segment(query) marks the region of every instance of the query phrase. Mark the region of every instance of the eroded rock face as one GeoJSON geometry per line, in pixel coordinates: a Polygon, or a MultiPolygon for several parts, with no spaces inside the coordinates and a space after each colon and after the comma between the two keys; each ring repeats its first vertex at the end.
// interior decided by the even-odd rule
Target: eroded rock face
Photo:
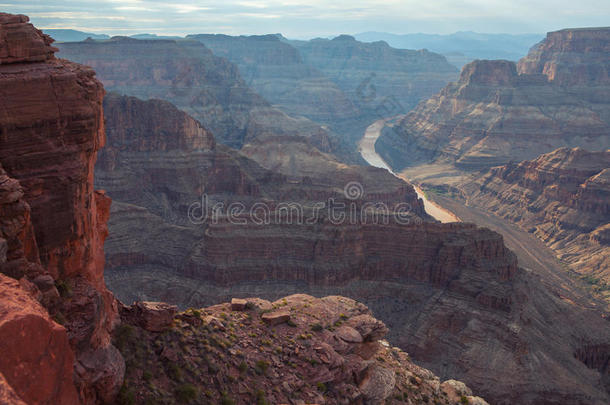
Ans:
{"type": "Polygon", "coordinates": [[[415,106],[419,101],[433,94],[448,82],[455,79],[458,73],[456,68],[448,63],[444,56],[424,50],[417,50],[396,49],[381,41],[370,43],[359,42],[349,35],[341,35],[331,40],[323,39],[316,39],[309,41],[290,41],[300,52],[305,62],[319,70],[336,83],[355,105],[375,118],[391,116],[405,113],[415,106]]]}
{"type": "Polygon", "coordinates": [[[563,148],[541,156],[534,160],[511,164],[494,168],[480,178],[464,187],[468,202],[485,208],[500,216],[515,222],[534,233],[558,253],[559,257],[581,274],[588,275],[605,283],[610,283],[610,242],[606,237],[610,212],[610,151],[591,152],[581,149],[571,149],[563,148]]]}
{"type": "Polygon", "coordinates": [[[610,91],[608,72],[610,61],[607,50],[610,46],[610,29],[565,30],[547,34],[547,39],[533,49],[518,65],[507,61],[475,61],[465,66],[458,81],[447,86],[440,93],[421,103],[395,128],[384,131],[376,148],[396,169],[431,161],[447,161],[465,170],[487,169],[494,166],[536,157],[561,147],[580,147],[590,150],[605,150],[610,144],[610,106],[608,102],[610,91]]]}
{"type": "Polygon", "coordinates": [[[225,59],[216,56],[200,42],[192,40],[139,40],[121,37],[116,37],[107,41],[91,41],[58,44],[61,56],[93,67],[106,89],[145,99],[155,98],[169,101],[196,119],[213,132],[220,142],[238,149],[245,143],[271,135],[285,135],[311,137],[319,149],[330,151],[329,131],[306,119],[290,117],[272,106],[248,86],[241,77],[237,67],[225,59]]]}
{"type": "Polygon", "coordinates": [[[383,404],[399,400],[414,403],[454,404],[441,382],[433,373],[414,364],[406,353],[398,348],[389,346],[381,334],[368,341],[346,341],[341,338],[341,323],[350,321],[352,317],[370,317],[375,323],[384,324],[372,317],[364,305],[345,297],[331,296],[320,298],[300,294],[289,296],[274,302],[251,298],[249,308],[244,311],[232,311],[230,302],[206,308],[188,310],[175,317],[175,327],[163,334],[150,333],[125,319],[126,324],[115,338],[128,362],[126,390],[133,393],[137,403],[144,402],[152,396],[166,400],[185,398],[194,402],[233,402],[237,404],[267,403],[276,404],[290,403],[301,404],[383,404]],[[292,323],[271,324],[260,321],[270,314],[263,307],[286,313],[292,323]],[[143,349],[149,352],[147,374],[143,373],[137,351],[143,349]],[[155,394],[144,388],[151,381],[164,391],[155,394]],[[175,369],[196,371],[175,374],[175,369]],[[170,371],[162,365],[169,362],[173,365],[170,371]],[[181,345],[172,344],[179,340],[181,345]]]}
{"type": "Polygon", "coordinates": [[[275,105],[279,105],[284,111],[293,116],[304,116],[318,122],[329,124],[338,124],[345,120],[357,120],[359,112],[339,87],[315,68],[305,63],[298,50],[277,35],[249,36],[205,35],[193,35],[188,37],[202,42],[217,55],[226,58],[237,65],[244,80],[263,97],[275,105]]]}
{"type": "MultiPolygon", "coordinates": [[[[79,400],[73,379],[74,367],[74,355],[65,328],[52,321],[46,309],[21,287],[19,282],[0,273],[0,353],[0,374],[3,380],[0,397],[5,399],[18,397],[27,404],[77,404],[79,400]]],[[[8,404],[19,403],[11,401],[2,402],[8,404]]]]}
{"type": "Polygon", "coordinates": [[[128,319],[131,324],[137,325],[150,332],[161,332],[168,329],[172,326],[174,316],[178,310],[176,306],[161,302],[135,302],[132,306],[121,308],[121,317],[124,319],[128,319]]]}
{"type": "Polygon", "coordinates": [[[548,33],[546,39],[533,48],[526,57],[519,61],[518,69],[521,73],[546,75],[550,81],[563,86],[573,86],[610,85],[610,28],[593,28],[567,29],[548,33]]]}
{"type": "MultiPolygon", "coordinates": [[[[95,192],[93,186],[93,169],[97,150],[103,145],[105,138],[102,111],[103,86],[95,79],[93,70],[71,62],[55,59],[49,38],[34,28],[21,16],[0,16],[0,33],[0,37],[9,42],[9,55],[0,57],[0,84],[4,93],[2,107],[5,112],[0,119],[0,161],[6,173],[0,170],[0,209],[2,213],[0,236],[7,242],[6,261],[0,267],[5,274],[21,279],[22,287],[36,296],[57,319],[64,323],[75,361],[71,358],[69,383],[76,384],[80,402],[111,401],[121,385],[124,362],[110,342],[110,332],[118,318],[114,298],[106,288],[103,277],[104,263],[103,243],[107,233],[106,223],[110,209],[110,201],[103,192],[95,192]]],[[[5,372],[5,376],[20,397],[21,390],[5,372]]],[[[28,366],[22,370],[27,374],[28,366]]]]}
{"type": "Polygon", "coordinates": [[[22,63],[33,62],[42,62],[54,58],[53,53],[58,50],[50,45],[53,41],[49,36],[44,34],[29,23],[29,18],[24,15],[14,15],[0,12],[0,64],[22,63]]]}

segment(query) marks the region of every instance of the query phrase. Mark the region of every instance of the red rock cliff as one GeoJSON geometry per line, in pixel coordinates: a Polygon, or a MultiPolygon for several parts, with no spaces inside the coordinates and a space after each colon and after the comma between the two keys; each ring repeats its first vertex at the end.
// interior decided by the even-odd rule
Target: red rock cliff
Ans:
{"type": "MultiPolygon", "coordinates": [[[[97,151],[105,141],[102,109],[103,87],[95,78],[92,70],[81,65],[54,58],[50,38],[29,24],[27,17],[0,14],[0,41],[6,44],[0,57],[0,86],[3,92],[0,119],[0,161],[7,173],[19,183],[5,177],[7,199],[1,208],[19,218],[18,222],[2,221],[2,232],[8,243],[8,265],[2,267],[9,275],[33,280],[38,290],[50,291],[43,300],[49,311],[64,324],[76,360],[74,364],[74,380],[82,403],[91,403],[112,398],[121,383],[124,367],[121,356],[111,344],[109,334],[118,316],[113,296],[106,288],[103,278],[104,257],[103,244],[107,235],[106,222],[109,215],[110,201],[103,192],[95,192],[93,186],[93,170],[97,151]],[[59,287],[60,298],[53,284],[59,287]],[[15,199],[22,193],[23,201],[15,199]]],[[[6,377],[18,395],[22,395],[17,384],[6,377]]]]}

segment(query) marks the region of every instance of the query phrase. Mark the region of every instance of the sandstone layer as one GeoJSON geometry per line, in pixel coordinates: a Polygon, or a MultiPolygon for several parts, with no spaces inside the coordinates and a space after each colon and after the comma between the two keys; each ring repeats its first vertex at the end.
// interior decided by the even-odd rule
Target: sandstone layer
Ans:
{"type": "Polygon", "coordinates": [[[532,159],[561,147],[580,147],[590,150],[606,150],[610,144],[610,107],[608,103],[610,58],[607,50],[610,46],[610,29],[563,30],[551,33],[516,65],[508,61],[475,61],[465,66],[458,81],[447,86],[440,93],[421,103],[405,117],[399,126],[384,132],[377,145],[378,149],[393,167],[398,169],[435,160],[449,162],[464,170],[485,169],[514,160],[532,159]]]}
{"type": "MultiPolygon", "coordinates": [[[[95,78],[92,70],[71,62],[55,59],[50,39],[28,23],[27,17],[0,14],[0,37],[7,42],[9,51],[0,64],[0,86],[3,91],[0,125],[0,161],[6,173],[1,171],[0,233],[6,242],[5,261],[0,267],[5,274],[21,281],[23,288],[32,293],[65,328],[56,325],[40,314],[14,316],[13,325],[15,331],[38,327],[50,337],[32,334],[33,343],[37,337],[56,346],[48,353],[58,361],[73,362],[68,380],[54,382],[55,388],[58,402],[53,402],[53,393],[43,402],[42,395],[34,400],[23,390],[32,385],[32,379],[38,380],[36,373],[48,373],[49,377],[66,378],[65,374],[53,374],[52,364],[41,364],[41,370],[35,370],[36,365],[25,362],[19,376],[4,373],[5,378],[19,396],[27,402],[38,403],[75,403],[69,391],[77,390],[80,402],[87,403],[110,400],[117,392],[122,380],[124,365],[122,358],[110,341],[110,332],[118,317],[114,297],[106,288],[103,277],[104,263],[103,243],[107,234],[106,223],[109,213],[110,199],[93,189],[93,169],[96,153],[105,140],[102,109],[103,87],[95,78]],[[61,344],[66,332],[70,347],[61,344]]],[[[11,317],[14,307],[9,307],[7,317],[11,317]]]]}
{"type": "MultiPolygon", "coordinates": [[[[152,128],[137,133],[144,126],[127,121],[147,116],[146,109],[158,110],[160,101],[138,101],[132,98],[110,97],[106,101],[108,140],[107,150],[100,157],[96,171],[96,182],[114,199],[106,248],[107,266],[106,279],[113,290],[125,303],[137,300],[167,301],[183,308],[210,305],[237,296],[276,299],[288,293],[306,292],[318,296],[338,294],[357,299],[370,306],[377,316],[393,328],[388,338],[443,378],[461,378],[493,403],[579,404],[608,402],[607,375],[602,363],[607,358],[610,329],[600,315],[577,306],[566,298],[561,286],[548,290],[535,275],[518,268],[515,256],[505,248],[501,235],[469,224],[436,224],[429,221],[410,186],[381,169],[343,166],[317,152],[310,155],[314,165],[305,158],[292,162],[280,153],[284,145],[268,150],[249,145],[242,150],[268,165],[266,169],[240,153],[210,142],[208,132],[194,124],[185,125],[175,134],[152,128]],[[326,211],[309,221],[315,202],[326,202],[330,197],[359,211],[366,202],[407,203],[413,208],[409,224],[393,222],[334,222],[326,211]],[[194,203],[201,204],[202,193],[213,203],[224,203],[222,215],[206,218],[199,204],[195,216],[187,215],[194,203]],[[279,209],[281,202],[294,202],[304,209],[304,222],[288,221],[288,211],[279,209]],[[247,210],[257,203],[264,203],[273,214],[268,222],[256,222],[247,210]],[[344,193],[344,186],[352,180],[361,183],[363,194],[351,200],[344,193]],[[246,213],[231,220],[225,208],[233,202],[244,204],[246,213]],[[177,147],[185,142],[163,140],[169,136],[198,146],[190,149],[177,147]],[[132,128],[129,139],[122,136],[120,128],[132,128]]],[[[298,150],[305,157],[306,147],[298,150]]]]}
{"type": "Polygon", "coordinates": [[[127,376],[123,396],[142,404],[149,399],[157,400],[177,398],[182,401],[245,404],[303,404],[307,403],[346,404],[422,403],[454,404],[460,401],[481,405],[488,404],[483,399],[473,396],[470,389],[458,381],[443,382],[431,372],[415,365],[406,353],[382,340],[387,330],[384,324],[373,317],[365,306],[347,298],[331,296],[320,299],[305,295],[292,295],[272,303],[258,299],[249,300],[242,310],[234,311],[228,303],[200,309],[192,309],[179,313],[163,334],[152,333],[134,323],[125,323],[114,337],[127,360],[127,376]],[[283,319],[273,326],[261,321],[267,318],[283,319]]]}
{"type": "Polygon", "coordinates": [[[590,277],[591,282],[601,283],[600,288],[604,289],[610,282],[610,241],[608,237],[610,216],[610,151],[591,152],[581,149],[571,149],[563,148],[541,156],[534,160],[511,164],[494,168],[480,178],[463,186],[463,194],[468,203],[483,207],[501,217],[506,218],[534,233],[555,251],[561,260],[567,263],[580,274],[590,277]]]}

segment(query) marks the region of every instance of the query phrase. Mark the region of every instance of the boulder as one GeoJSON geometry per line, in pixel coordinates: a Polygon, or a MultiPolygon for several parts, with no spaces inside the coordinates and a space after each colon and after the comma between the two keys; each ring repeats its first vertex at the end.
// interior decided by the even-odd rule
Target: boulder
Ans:
{"type": "Polygon", "coordinates": [[[278,311],[274,312],[270,312],[262,314],[261,317],[262,319],[267,325],[272,326],[278,325],[287,322],[290,318],[290,313],[286,311],[278,311]]]}

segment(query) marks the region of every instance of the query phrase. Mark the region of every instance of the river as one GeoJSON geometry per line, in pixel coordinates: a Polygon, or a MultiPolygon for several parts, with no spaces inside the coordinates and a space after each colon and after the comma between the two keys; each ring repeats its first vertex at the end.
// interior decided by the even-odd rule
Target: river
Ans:
{"type": "Polygon", "coordinates": [[[450,211],[427,199],[421,189],[410,182],[407,178],[402,175],[395,173],[384,160],[375,150],[375,144],[381,133],[381,131],[388,119],[381,119],[368,126],[359,144],[359,152],[363,158],[369,165],[385,169],[404,181],[412,184],[419,198],[423,200],[425,210],[430,215],[442,223],[455,222],[461,221],[457,216],[450,211]]]}

